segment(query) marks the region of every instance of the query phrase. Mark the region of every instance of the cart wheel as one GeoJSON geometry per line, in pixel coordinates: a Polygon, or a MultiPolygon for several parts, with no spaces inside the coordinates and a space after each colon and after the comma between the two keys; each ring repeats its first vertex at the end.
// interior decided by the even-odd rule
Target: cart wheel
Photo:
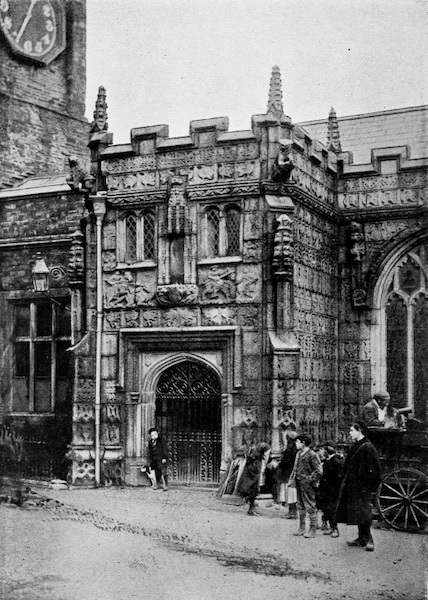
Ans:
{"type": "Polygon", "coordinates": [[[409,468],[410,469],[397,469],[386,475],[379,486],[377,491],[376,500],[378,508],[382,517],[389,525],[395,529],[412,532],[418,531],[426,525],[428,517],[428,480],[426,475],[422,472],[418,470],[409,468]]]}

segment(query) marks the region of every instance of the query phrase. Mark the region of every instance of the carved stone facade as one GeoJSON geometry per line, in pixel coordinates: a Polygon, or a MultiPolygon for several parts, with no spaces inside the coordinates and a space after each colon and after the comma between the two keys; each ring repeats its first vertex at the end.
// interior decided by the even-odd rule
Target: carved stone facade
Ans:
{"type": "MultiPolygon", "coordinates": [[[[348,152],[343,152],[336,114],[330,113],[329,150],[283,114],[278,98],[278,70],[274,70],[268,113],[253,117],[251,131],[229,133],[227,118],[191,122],[189,137],[170,141],[166,126],[133,129],[129,148],[109,146],[100,155],[103,172],[107,174],[101,258],[103,292],[101,443],[103,453],[113,461],[113,471],[133,486],[145,483],[140,471],[146,459],[147,431],[151,425],[166,423],[165,409],[158,404],[169,378],[161,378],[178,366],[201,365],[221,385],[219,436],[222,462],[229,460],[237,449],[267,439],[276,454],[282,450],[287,429],[305,429],[317,440],[344,437],[350,419],[356,416],[373,391],[383,385],[373,370],[376,336],[372,321],[383,262],[399,243],[411,245],[411,232],[420,236],[426,219],[426,164],[422,161],[412,162],[402,148],[398,149],[397,172],[384,174],[383,159],[391,161],[391,151],[374,151],[372,171],[364,164],[361,175],[348,152]],[[127,243],[147,243],[147,236],[154,241],[149,260],[122,261],[127,243]],[[128,229],[123,224],[130,213],[135,217],[128,229]],[[145,214],[155,215],[148,230],[145,214]]],[[[92,421],[75,417],[76,480],[88,480],[90,457],[86,451],[94,431],[92,421]]],[[[91,385],[82,372],[79,396],[82,408],[91,385]]],[[[170,429],[172,461],[179,461],[176,442],[181,432],[170,429]]],[[[94,300],[88,304],[88,316],[95,309],[94,300]]],[[[178,462],[174,462],[173,477],[179,472],[178,462]]]]}
{"type": "MultiPolygon", "coordinates": [[[[390,323],[406,313],[410,339],[422,339],[425,331],[428,198],[427,157],[410,157],[411,138],[395,149],[382,141],[371,151],[371,164],[355,165],[334,111],[330,114],[327,147],[283,113],[279,69],[273,69],[267,113],[253,116],[249,131],[229,132],[227,117],[192,121],[188,137],[169,139],[166,125],[134,128],[128,145],[113,146],[107,130],[105,90],[100,90],[91,142],[92,174],[98,189],[85,200],[89,211],[79,232],[70,238],[68,274],[74,297],[72,308],[73,355],[71,478],[74,484],[113,483],[148,484],[141,470],[146,463],[148,429],[156,423],[170,442],[171,476],[181,481],[217,482],[220,471],[237,450],[263,440],[271,443],[274,453],[281,453],[287,429],[307,430],[317,441],[344,438],[350,419],[357,416],[374,391],[398,382],[388,374],[396,358],[389,356],[387,339],[393,339],[390,323]],[[199,458],[187,472],[194,452],[199,458]]],[[[399,400],[425,414],[418,398],[425,391],[419,352],[409,353],[407,375],[421,379],[413,392],[411,386],[394,390],[399,400]]]]}

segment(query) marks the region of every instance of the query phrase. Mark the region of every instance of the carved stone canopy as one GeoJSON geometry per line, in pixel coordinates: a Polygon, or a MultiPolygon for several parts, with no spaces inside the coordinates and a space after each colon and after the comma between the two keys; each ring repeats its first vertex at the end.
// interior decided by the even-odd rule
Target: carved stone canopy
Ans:
{"type": "Polygon", "coordinates": [[[172,176],[169,182],[168,207],[167,224],[167,231],[169,235],[183,235],[186,233],[189,220],[188,211],[188,202],[186,190],[186,177],[172,176]]]}

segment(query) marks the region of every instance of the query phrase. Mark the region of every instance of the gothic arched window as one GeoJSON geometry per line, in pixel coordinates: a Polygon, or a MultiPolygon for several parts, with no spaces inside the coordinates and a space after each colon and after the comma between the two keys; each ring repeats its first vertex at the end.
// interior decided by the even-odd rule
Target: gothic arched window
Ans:
{"type": "Polygon", "coordinates": [[[241,217],[240,212],[236,206],[232,206],[227,208],[225,213],[226,229],[226,254],[229,256],[235,256],[240,254],[240,233],[241,217]]]}
{"type": "Polygon", "coordinates": [[[220,212],[217,207],[212,207],[206,210],[206,241],[207,255],[214,257],[219,255],[220,245],[219,246],[220,238],[220,212]]]}
{"type": "MultiPolygon", "coordinates": [[[[428,246],[423,244],[417,248],[408,252],[391,266],[383,281],[383,290],[379,290],[380,296],[380,336],[374,339],[374,344],[381,345],[377,350],[379,358],[380,374],[376,386],[385,386],[391,395],[392,403],[396,408],[408,406],[412,408],[414,417],[423,420],[428,418],[428,288],[428,246]]],[[[378,377],[375,364],[375,379],[378,377]]]]}
{"type": "Polygon", "coordinates": [[[137,260],[137,220],[135,215],[131,214],[126,217],[125,222],[125,262],[130,263],[135,263],[137,260]]]}

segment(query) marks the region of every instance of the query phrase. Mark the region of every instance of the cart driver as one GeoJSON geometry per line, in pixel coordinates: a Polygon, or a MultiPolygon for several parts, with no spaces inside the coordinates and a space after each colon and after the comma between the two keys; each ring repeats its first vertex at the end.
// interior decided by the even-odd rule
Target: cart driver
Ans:
{"type": "Polygon", "coordinates": [[[401,428],[405,426],[405,415],[412,411],[407,408],[398,410],[390,406],[390,394],[386,391],[381,391],[374,394],[373,398],[363,407],[362,418],[368,427],[384,427],[385,429],[394,428],[401,428]]]}
{"type": "Polygon", "coordinates": [[[375,393],[373,397],[363,408],[362,417],[367,426],[372,427],[384,427],[387,414],[387,410],[390,400],[390,394],[386,391],[380,391],[375,393]]]}

